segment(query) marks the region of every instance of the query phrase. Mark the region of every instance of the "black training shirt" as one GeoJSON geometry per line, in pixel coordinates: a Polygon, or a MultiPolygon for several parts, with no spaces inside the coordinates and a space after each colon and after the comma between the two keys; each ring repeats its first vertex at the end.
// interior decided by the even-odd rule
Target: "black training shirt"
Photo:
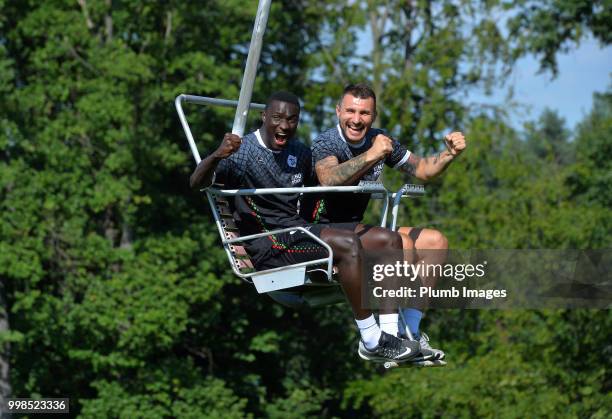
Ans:
{"type": "MultiPolygon", "coordinates": [[[[267,188],[301,187],[312,182],[313,174],[312,156],[309,148],[297,140],[293,139],[289,140],[286,147],[280,151],[273,151],[265,146],[258,131],[243,136],[241,145],[238,151],[220,162],[215,171],[215,181],[224,184],[224,189],[267,188]]],[[[306,222],[298,213],[299,193],[288,194],[236,196],[234,216],[240,230],[241,236],[295,226],[303,226],[306,222]]]]}
{"type": "MultiPolygon", "coordinates": [[[[327,193],[317,196],[306,195],[303,209],[304,217],[314,222],[358,222],[362,220],[370,198],[370,194],[327,193]]],[[[372,146],[372,140],[379,134],[387,135],[383,130],[371,128],[367,132],[360,144],[352,144],[346,141],[342,133],[339,125],[336,126],[322,133],[314,141],[312,147],[313,158],[315,163],[330,156],[335,156],[341,164],[365,152],[372,146]]],[[[381,175],[384,165],[397,168],[403,166],[408,160],[411,152],[393,138],[393,151],[384,159],[375,164],[360,180],[371,181],[377,181],[381,175]]]]}

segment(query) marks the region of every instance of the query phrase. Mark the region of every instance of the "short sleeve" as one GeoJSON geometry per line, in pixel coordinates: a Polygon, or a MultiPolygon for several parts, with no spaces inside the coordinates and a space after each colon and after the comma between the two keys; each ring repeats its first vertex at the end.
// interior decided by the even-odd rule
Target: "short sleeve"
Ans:
{"type": "Polygon", "coordinates": [[[317,137],[313,142],[312,147],[313,160],[315,164],[316,163],[330,156],[334,156],[340,158],[342,151],[339,147],[339,143],[336,139],[331,136],[326,136],[322,134],[317,137]]]}
{"type": "Polygon", "coordinates": [[[247,167],[248,161],[245,157],[246,153],[241,150],[236,153],[220,161],[215,170],[215,177],[214,182],[222,184],[227,188],[239,188],[241,185],[242,179],[247,167]]]}
{"type": "Polygon", "coordinates": [[[390,167],[398,168],[404,165],[408,160],[410,156],[411,152],[396,139],[392,138],[393,142],[393,151],[389,154],[385,160],[385,164],[390,167]]]}

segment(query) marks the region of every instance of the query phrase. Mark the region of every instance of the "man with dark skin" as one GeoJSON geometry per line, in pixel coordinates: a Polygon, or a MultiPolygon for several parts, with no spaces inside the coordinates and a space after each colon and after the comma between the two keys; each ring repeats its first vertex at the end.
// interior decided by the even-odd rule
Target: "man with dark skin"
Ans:
{"type": "MultiPolygon", "coordinates": [[[[313,177],[312,156],[309,148],[293,138],[299,122],[300,106],[296,96],[286,92],[276,92],[267,99],[266,110],[262,113],[262,128],[243,137],[227,133],[218,148],[198,165],[190,179],[191,188],[207,188],[216,180],[224,184],[226,188],[274,188],[302,186],[313,177]]],[[[413,359],[421,353],[419,344],[381,331],[371,311],[361,306],[361,288],[364,282],[361,262],[363,258],[363,249],[359,239],[354,232],[354,223],[319,225],[314,224],[308,225],[298,213],[299,194],[236,196],[234,215],[242,236],[297,226],[304,227],[327,243],[332,248],[334,264],[338,269],[339,280],[353,311],[361,336],[358,354],[364,359],[375,361],[403,361],[413,359]]],[[[327,257],[327,251],[309,236],[301,231],[291,231],[247,241],[244,246],[258,271],[327,257]]],[[[397,250],[402,248],[400,235],[380,228],[380,233],[389,245],[397,250]]]]}
{"type": "MultiPolygon", "coordinates": [[[[314,141],[312,147],[318,181],[324,186],[355,185],[361,180],[374,181],[378,179],[385,164],[426,182],[441,174],[447,167],[466,147],[466,140],[461,132],[452,132],[444,138],[446,150],[430,157],[420,157],[405,149],[398,141],[391,138],[382,130],[372,128],[376,115],[376,96],[372,89],[364,84],[346,86],[336,108],[336,112],[339,122],[337,126],[322,133],[314,141]]],[[[445,236],[437,230],[408,227],[400,227],[398,231],[401,235],[404,250],[416,249],[416,261],[423,261],[428,264],[436,264],[444,261],[448,247],[448,242],[445,236]]],[[[319,208],[324,207],[324,211],[313,215],[324,222],[340,222],[361,221],[370,197],[364,194],[349,205],[338,194],[327,194],[313,206],[319,208]]],[[[423,351],[433,350],[438,360],[445,356],[442,351],[433,349],[429,344],[427,335],[419,333],[419,324],[422,317],[422,311],[415,308],[402,309],[402,316],[413,336],[419,340],[423,351]]],[[[435,277],[422,277],[421,280],[430,287],[435,284],[435,277]]],[[[384,330],[393,333],[399,329],[390,323],[384,330]]],[[[368,245],[364,243],[366,250],[368,245]]]]}

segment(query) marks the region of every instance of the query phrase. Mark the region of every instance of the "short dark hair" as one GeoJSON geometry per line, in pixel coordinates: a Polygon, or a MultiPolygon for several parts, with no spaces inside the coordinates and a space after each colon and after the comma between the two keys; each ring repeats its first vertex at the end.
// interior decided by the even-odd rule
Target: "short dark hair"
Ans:
{"type": "Polygon", "coordinates": [[[296,105],[300,110],[301,108],[298,97],[292,93],[284,91],[278,91],[271,94],[268,98],[266,102],[266,110],[273,101],[278,101],[290,103],[296,105]]]}
{"type": "Polygon", "coordinates": [[[374,107],[376,110],[376,95],[373,89],[368,85],[364,83],[358,83],[356,84],[348,84],[344,89],[339,101],[338,105],[340,106],[344,97],[348,94],[361,99],[373,98],[374,102],[374,107]]]}

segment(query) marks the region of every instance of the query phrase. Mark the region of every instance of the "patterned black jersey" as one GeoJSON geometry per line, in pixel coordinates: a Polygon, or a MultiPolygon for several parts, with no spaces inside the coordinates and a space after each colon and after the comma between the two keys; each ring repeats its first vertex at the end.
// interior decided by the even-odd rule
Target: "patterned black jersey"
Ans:
{"type": "MultiPolygon", "coordinates": [[[[344,193],[328,193],[316,197],[306,195],[303,210],[304,216],[313,222],[357,222],[362,220],[370,198],[370,194],[357,194],[348,196],[344,193]]],[[[339,125],[320,134],[314,141],[312,147],[313,158],[315,163],[330,156],[335,156],[341,164],[367,151],[372,145],[372,140],[379,134],[386,134],[383,130],[371,128],[359,144],[351,144],[346,141],[339,125]]],[[[384,165],[397,168],[405,164],[408,160],[411,152],[393,138],[393,150],[391,154],[373,166],[360,180],[371,181],[377,181],[381,175],[384,165]]]]}
{"type": "MultiPolygon", "coordinates": [[[[309,148],[295,139],[289,141],[286,147],[280,151],[272,151],[265,146],[258,131],[245,135],[242,139],[242,143],[238,151],[220,162],[215,171],[215,181],[224,184],[224,189],[299,187],[313,183],[313,165],[311,152],[309,148]]],[[[237,196],[235,200],[235,208],[234,215],[242,236],[277,229],[306,224],[304,220],[298,213],[299,193],[279,195],[237,196]]]]}

